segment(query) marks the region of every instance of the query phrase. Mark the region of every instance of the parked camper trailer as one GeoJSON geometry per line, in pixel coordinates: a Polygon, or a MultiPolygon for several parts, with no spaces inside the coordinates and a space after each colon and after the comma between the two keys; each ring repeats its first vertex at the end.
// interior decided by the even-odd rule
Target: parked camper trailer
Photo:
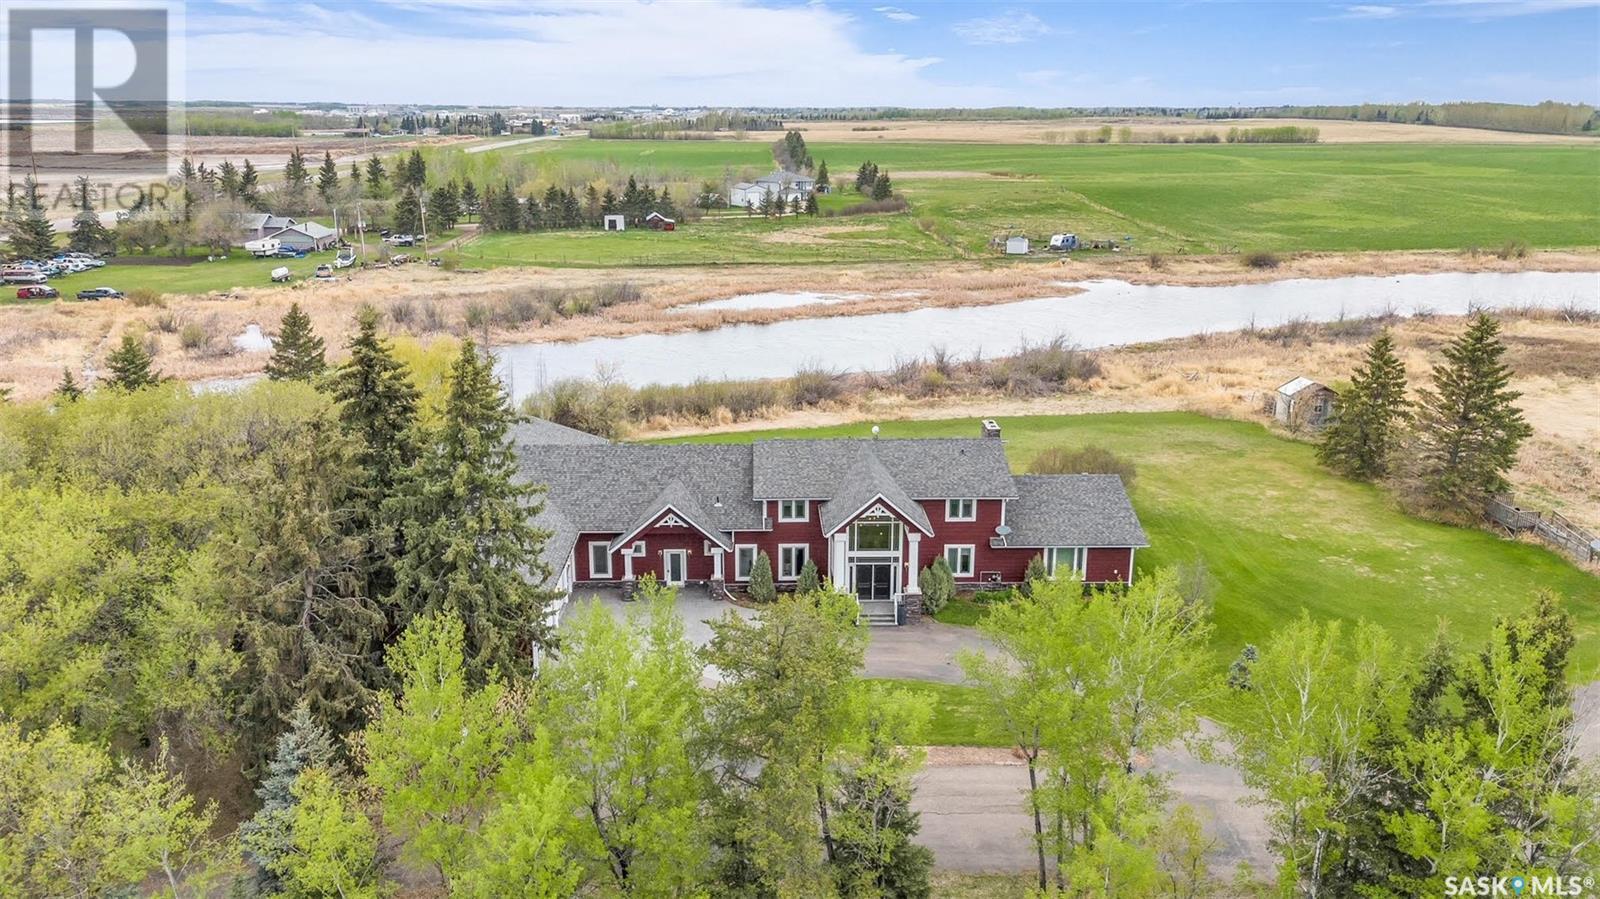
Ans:
{"type": "Polygon", "coordinates": [[[281,241],[276,238],[264,238],[245,242],[244,249],[252,255],[258,258],[268,258],[276,255],[281,247],[281,241]]]}
{"type": "Polygon", "coordinates": [[[1061,234],[1055,234],[1050,238],[1049,249],[1053,251],[1064,252],[1078,249],[1079,245],[1078,239],[1076,234],[1066,233],[1061,234]]]}

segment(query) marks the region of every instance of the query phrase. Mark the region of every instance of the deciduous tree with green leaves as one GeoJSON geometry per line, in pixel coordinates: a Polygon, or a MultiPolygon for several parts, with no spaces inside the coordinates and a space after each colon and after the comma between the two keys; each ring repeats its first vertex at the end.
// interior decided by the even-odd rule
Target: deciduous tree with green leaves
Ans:
{"type": "Polygon", "coordinates": [[[834,757],[849,740],[855,673],[864,660],[866,634],[855,623],[855,598],[827,591],[804,597],[786,595],[752,620],[730,615],[711,623],[713,635],[700,657],[723,673],[723,680],[708,695],[708,712],[717,787],[711,814],[715,826],[713,863],[722,896],[825,895],[831,887],[835,851],[830,822],[831,800],[840,780],[834,757]]]}
{"type": "Polygon", "coordinates": [[[1339,395],[1333,419],[1324,429],[1317,455],[1323,463],[1347,476],[1363,480],[1374,480],[1388,475],[1392,455],[1400,437],[1400,427],[1409,419],[1405,366],[1395,353],[1392,337],[1386,329],[1374,339],[1363,362],[1353,373],[1350,388],[1339,395]]]}
{"type": "Polygon", "coordinates": [[[705,730],[700,690],[701,670],[675,607],[676,591],[646,576],[638,586],[644,605],[621,622],[596,602],[581,610],[565,631],[561,656],[544,670],[542,722],[549,728],[556,768],[574,783],[578,817],[571,842],[591,881],[601,890],[633,895],[689,895],[704,887],[707,834],[702,809],[708,786],[709,762],[700,746],[705,730]]]}

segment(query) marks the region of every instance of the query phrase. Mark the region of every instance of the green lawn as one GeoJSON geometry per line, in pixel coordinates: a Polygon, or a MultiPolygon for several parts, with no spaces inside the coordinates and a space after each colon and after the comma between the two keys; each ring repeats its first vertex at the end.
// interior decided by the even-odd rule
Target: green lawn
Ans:
{"type": "MultiPolygon", "coordinates": [[[[1214,617],[1218,659],[1232,658],[1244,643],[1257,642],[1305,609],[1318,619],[1369,619],[1387,628],[1397,640],[1413,644],[1428,640],[1442,618],[1465,640],[1483,639],[1496,616],[1516,612],[1542,587],[1563,593],[1578,626],[1573,676],[1582,682],[1600,677],[1600,580],[1543,548],[1501,539],[1490,533],[1429,523],[1401,513],[1382,490],[1335,477],[1316,465],[1312,446],[1275,437],[1258,425],[1178,412],[1006,418],[1002,422],[1013,467],[1023,471],[1032,455],[1049,446],[1097,444],[1131,459],[1139,469],[1133,500],[1153,545],[1137,554],[1136,565],[1142,571],[1201,558],[1219,582],[1214,617]]],[[[974,420],[880,422],[884,438],[976,434],[974,420]]],[[[700,441],[740,441],[773,436],[866,436],[871,423],[811,430],[708,435],[700,441]]]]}
{"type": "Polygon", "coordinates": [[[871,679],[871,682],[909,691],[930,700],[933,712],[926,738],[926,745],[955,746],[993,746],[1006,747],[1013,744],[993,722],[982,689],[973,686],[944,684],[902,679],[871,679]]]}
{"type": "MultiPolygon", "coordinates": [[[[854,142],[810,145],[836,176],[847,176],[867,158],[887,170],[914,206],[909,214],[844,220],[802,219],[744,224],[708,220],[672,235],[611,235],[608,241],[586,231],[502,236],[476,249],[486,264],[536,261],[543,264],[623,265],[737,262],[842,262],[987,256],[990,237],[1015,230],[1037,237],[1066,230],[1088,237],[1133,237],[1134,252],[1460,249],[1470,246],[1494,247],[1516,238],[1537,247],[1600,246],[1600,217],[1593,214],[1600,191],[1600,146],[1387,144],[1295,145],[1036,145],[854,142]],[[791,243],[775,243],[772,232],[845,222],[881,222],[889,233],[791,243]]],[[[637,175],[643,180],[672,184],[685,195],[702,181],[771,167],[768,146],[759,142],[562,140],[467,157],[436,150],[442,171],[493,181],[501,167],[512,166],[531,186],[567,176],[637,175]]],[[[823,200],[826,209],[862,199],[848,191],[823,200]]]]}

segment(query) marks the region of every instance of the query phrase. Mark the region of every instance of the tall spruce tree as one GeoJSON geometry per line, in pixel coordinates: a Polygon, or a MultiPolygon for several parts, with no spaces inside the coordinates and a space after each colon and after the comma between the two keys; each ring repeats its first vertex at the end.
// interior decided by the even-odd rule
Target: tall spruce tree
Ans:
{"type": "Polygon", "coordinates": [[[79,212],[74,216],[72,230],[69,240],[69,248],[75,252],[98,254],[114,247],[114,238],[110,231],[102,224],[91,200],[91,186],[87,176],[80,176],[74,183],[74,195],[79,212]]]}
{"type": "Polygon", "coordinates": [[[43,205],[40,199],[38,186],[31,175],[24,179],[21,201],[14,204],[10,210],[8,225],[10,229],[9,244],[11,255],[22,259],[43,260],[49,258],[55,251],[53,226],[45,214],[43,205]]]}
{"type": "Polygon", "coordinates": [[[331,205],[338,194],[340,179],[336,166],[331,156],[331,151],[325,151],[325,155],[317,177],[317,190],[324,203],[331,205]]]}
{"type": "Polygon", "coordinates": [[[407,475],[402,491],[386,508],[401,532],[405,551],[395,562],[397,604],[409,615],[453,614],[466,624],[467,670],[481,683],[493,668],[507,675],[531,672],[534,648],[554,645],[546,614],[557,593],[546,585],[552,573],[540,554],[549,535],[531,523],[541,508],[540,489],[517,481],[517,458],[508,432],[516,419],[505,391],[493,374],[493,361],[468,338],[452,366],[442,422],[407,475]]]}
{"type": "Polygon", "coordinates": [[[1513,403],[1521,394],[1508,388],[1511,372],[1502,359],[1505,349],[1499,338],[1499,322],[1485,313],[1475,315],[1465,332],[1444,350],[1445,363],[1433,369],[1432,389],[1421,391],[1417,414],[1417,473],[1426,492],[1441,508],[1477,510],[1488,497],[1507,490],[1505,474],[1513,465],[1520,445],[1533,432],[1513,403]]]}
{"type": "MultiPolygon", "coordinates": [[[[369,307],[360,312],[357,332],[348,345],[350,356],[331,380],[332,393],[339,403],[341,425],[359,440],[357,456],[363,484],[355,504],[360,513],[351,525],[367,538],[366,557],[367,596],[386,597],[393,587],[392,563],[393,536],[382,522],[381,505],[393,494],[402,472],[416,459],[416,443],[413,431],[417,417],[419,395],[404,364],[395,359],[387,343],[377,335],[379,313],[369,307]]],[[[404,621],[391,609],[391,627],[403,628],[404,621]]]]}
{"type": "Polygon", "coordinates": [[[1392,336],[1385,330],[1370,345],[1364,363],[1353,372],[1351,387],[1339,397],[1333,420],[1325,429],[1317,454],[1324,464],[1350,477],[1366,480],[1381,478],[1389,472],[1391,455],[1398,440],[1400,426],[1408,417],[1405,366],[1395,354],[1392,336]]]}
{"type": "Polygon", "coordinates": [[[253,208],[259,207],[260,203],[259,186],[259,175],[252,162],[248,158],[243,161],[240,171],[239,182],[239,199],[253,208]]]}
{"type": "Polygon", "coordinates": [[[140,340],[129,334],[124,334],[118,348],[109,355],[107,363],[112,375],[107,382],[114,388],[133,391],[158,384],[162,379],[160,372],[152,369],[153,359],[140,340]]]}
{"type": "Polygon", "coordinates": [[[311,381],[326,369],[324,341],[315,334],[309,316],[303,312],[297,303],[293,303],[281,322],[279,334],[273,345],[273,352],[264,370],[269,379],[311,381]]]}
{"type": "Polygon", "coordinates": [[[321,726],[337,734],[358,729],[380,684],[382,643],[389,629],[385,612],[367,592],[365,557],[369,542],[358,526],[361,510],[357,504],[363,473],[356,461],[357,445],[332,419],[318,417],[264,456],[254,479],[248,525],[239,535],[231,570],[244,601],[239,636],[244,662],[241,692],[245,719],[266,730],[268,738],[299,703],[321,726]]]}
{"type": "Polygon", "coordinates": [[[367,196],[376,199],[381,199],[385,197],[387,192],[387,173],[380,157],[374,156],[368,160],[366,167],[366,186],[367,196]]]}

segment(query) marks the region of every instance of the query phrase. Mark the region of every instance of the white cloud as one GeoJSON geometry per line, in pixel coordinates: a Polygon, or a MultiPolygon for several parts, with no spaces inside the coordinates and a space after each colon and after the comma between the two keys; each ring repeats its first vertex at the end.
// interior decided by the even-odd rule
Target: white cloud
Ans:
{"type": "Polygon", "coordinates": [[[1006,99],[998,88],[939,84],[928,72],[940,59],[871,50],[858,44],[852,17],[821,4],[768,8],[743,0],[709,0],[685,4],[626,0],[597,4],[555,0],[513,7],[476,0],[389,0],[387,11],[370,5],[359,28],[338,21],[345,8],[298,4],[284,17],[214,16],[192,24],[188,47],[191,95],[222,99],[566,105],[849,105],[886,104],[993,105],[1006,99]]]}
{"type": "Polygon", "coordinates": [[[1014,10],[1009,10],[994,16],[975,18],[959,22],[952,26],[955,33],[965,41],[975,44],[1014,44],[1028,42],[1052,32],[1051,27],[1032,13],[1014,10]]]}
{"type": "Polygon", "coordinates": [[[1372,5],[1354,5],[1345,7],[1342,18],[1365,19],[1384,19],[1396,17],[1400,14],[1400,10],[1394,6],[1372,5]]]}
{"type": "Polygon", "coordinates": [[[878,13],[890,20],[898,22],[910,22],[918,20],[920,17],[914,13],[892,6],[873,7],[873,11],[878,13]]]}
{"type": "Polygon", "coordinates": [[[1420,5],[1423,10],[1436,14],[1476,18],[1502,18],[1590,8],[1600,8],[1600,0],[1426,0],[1420,5]]]}

